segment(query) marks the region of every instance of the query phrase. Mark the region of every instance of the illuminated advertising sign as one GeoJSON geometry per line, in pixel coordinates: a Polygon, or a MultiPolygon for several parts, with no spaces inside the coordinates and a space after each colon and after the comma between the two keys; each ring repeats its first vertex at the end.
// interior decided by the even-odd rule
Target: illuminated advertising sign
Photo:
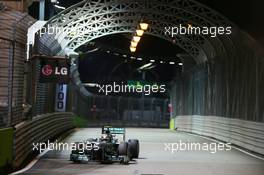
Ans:
{"type": "Polygon", "coordinates": [[[67,100],[66,102],[67,96],[67,85],[65,84],[57,84],[56,86],[56,90],[55,105],[55,111],[58,112],[65,112],[66,110],[66,106],[67,100]]]}
{"type": "Polygon", "coordinates": [[[67,62],[70,62],[66,59],[61,59],[51,58],[49,59],[45,58],[41,58],[40,61],[41,66],[40,73],[40,82],[43,83],[55,82],[58,83],[68,83],[70,78],[69,79],[70,71],[70,64],[67,62]]]}

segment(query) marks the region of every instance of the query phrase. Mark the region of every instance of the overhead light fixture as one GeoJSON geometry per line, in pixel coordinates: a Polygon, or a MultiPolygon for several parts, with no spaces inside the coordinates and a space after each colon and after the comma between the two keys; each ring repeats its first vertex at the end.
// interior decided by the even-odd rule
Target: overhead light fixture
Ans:
{"type": "Polygon", "coordinates": [[[57,5],[55,5],[53,6],[59,9],[63,9],[63,10],[67,8],[57,5]]]}
{"type": "Polygon", "coordinates": [[[150,60],[150,62],[154,63],[156,61],[154,60],[150,60]]]}
{"type": "Polygon", "coordinates": [[[133,41],[135,42],[139,42],[141,38],[140,36],[133,36],[133,41]]]}
{"type": "Polygon", "coordinates": [[[156,65],[152,65],[154,66],[151,66],[145,69],[149,70],[152,69],[156,67],[156,65]]]}
{"type": "Polygon", "coordinates": [[[136,32],[137,36],[141,36],[139,37],[143,36],[144,32],[144,30],[141,30],[140,29],[136,30],[136,32]]]}
{"type": "Polygon", "coordinates": [[[182,63],[178,63],[178,65],[182,66],[184,64],[182,63]]]}
{"type": "Polygon", "coordinates": [[[163,62],[165,61],[160,61],[161,64],[165,63],[163,62]]]}
{"type": "Polygon", "coordinates": [[[85,83],[82,85],[89,87],[96,87],[100,84],[94,83],[85,83]]]}
{"type": "Polygon", "coordinates": [[[146,23],[142,22],[141,24],[140,22],[140,28],[143,30],[147,30],[148,28],[148,23],[146,23]]]}
{"type": "Polygon", "coordinates": [[[131,47],[137,47],[138,43],[139,42],[131,41],[131,47]]]}
{"type": "Polygon", "coordinates": [[[148,63],[144,65],[139,68],[138,69],[138,70],[142,70],[151,66],[152,64],[153,63],[148,63]]]}
{"type": "Polygon", "coordinates": [[[130,47],[130,51],[133,52],[137,51],[136,50],[136,47],[130,47]]]}
{"type": "Polygon", "coordinates": [[[143,59],[139,57],[138,56],[137,60],[142,61],[143,59]]]}
{"type": "Polygon", "coordinates": [[[174,65],[176,63],[174,62],[169,62],[169,64],[174,65]]]}

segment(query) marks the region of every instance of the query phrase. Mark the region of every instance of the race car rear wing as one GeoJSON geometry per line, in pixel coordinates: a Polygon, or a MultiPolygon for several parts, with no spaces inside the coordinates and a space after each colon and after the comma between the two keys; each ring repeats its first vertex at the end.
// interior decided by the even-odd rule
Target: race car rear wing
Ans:
{"type": "Polygon", "coordinates": [[[102,134],[104,134],[107,132],[105,131],[110,131],[110,134],[119,134],[123,136],[123,141],[125,141],[125,132],[126,134],[125,128],[119,127],[105,126],[103,126],[102,129],[102,134]]]}

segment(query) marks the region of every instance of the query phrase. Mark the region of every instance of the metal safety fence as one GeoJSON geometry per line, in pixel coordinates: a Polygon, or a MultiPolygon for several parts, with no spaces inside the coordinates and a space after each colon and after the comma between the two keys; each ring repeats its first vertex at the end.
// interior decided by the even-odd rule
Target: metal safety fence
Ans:
{"type": "Polygon", "coordinates": [[[246,120],[260,122],[264,122],[264,54],[256,51],[255,45],[253,41],[241,36],[236,41],[236,50],[230,50],[230,53],[224,57],[217,57],[209,62],[197,66],[188,72],[184,72],[182,76],[176,79],[171,90],[171,100],[173,108],[173,117],[187,115],[216,116],[246,120]]]}
{"type": "Polygon", "coordinates": [[[128,126],[154,127],[168,127],[170,115],[168,108],[169,101],[168,99],[154,98],[140,98],[126,97],[100,96],[90,96],[86,97],[75,98],[74,109],[74,113],[88,120],[88,126],[94,125],[95,126],[107,124],[115,125],[128,126]]]}
{"type": "Polygon", "coordinates": [[[28,26],[31,25],[32,18],[26,14],[24,14],[19,12],[4,10],[4,7],[0,13],[0,63],[1,61],[0,68],[0,127],[7,127],[12,126],[24,120],[23,113],[24,79],[24,71],[26,52],[26,36],[28,26]]]}
{"type": "Polygon", "coordinates": [[[35,20],[27,14],[16,11],[10,11],[3,8],[0,12],[0,63],[1,61],[0,68],[0,127],[8,127],[13,126],[27,119],[30,119],[38,115],[49,112],[53,112],[47,102],[49,97],[48,92],[49,87],[50,85],[52,90],[52,85],[45,84],[39,82],[39,78],[40,64],[38,59],[31,60],[30,62],[26,62],[27,34],[28,27],[32,25],[35,20]]]}

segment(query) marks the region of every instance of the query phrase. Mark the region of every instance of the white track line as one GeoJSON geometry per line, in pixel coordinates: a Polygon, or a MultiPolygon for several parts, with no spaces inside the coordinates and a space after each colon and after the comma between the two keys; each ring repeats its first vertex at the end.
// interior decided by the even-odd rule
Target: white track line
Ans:
{"type": "MultiPolygon", "coordinates": [[[[48,152],[51,150],[49,149],[47,149],[45,150],[41,153],[29,163],[26,167],[22,169],[17,171],[10,174],[8,175],[15,175],[23,173],[28,170],[32,168],[38,161],[38,160],[48,152]]],[[[58,141],[59,140],[63,140],[63,138],[58,138],[57,143],[58,141]]],[[[72,132],[70,131],[72,130],[68,131],[68,132],[72,132]]]]}
{"type": "Polygon", "coordinates": [[[38,161],[41,157],[45,155],[48,151],[49,151],[51,150],[47,149],[44,151],[35,158],[24,168],[18,171],[14,172],[8,175],[15,175],[23,173],[28,170],[32,168],[38,161]]]}

